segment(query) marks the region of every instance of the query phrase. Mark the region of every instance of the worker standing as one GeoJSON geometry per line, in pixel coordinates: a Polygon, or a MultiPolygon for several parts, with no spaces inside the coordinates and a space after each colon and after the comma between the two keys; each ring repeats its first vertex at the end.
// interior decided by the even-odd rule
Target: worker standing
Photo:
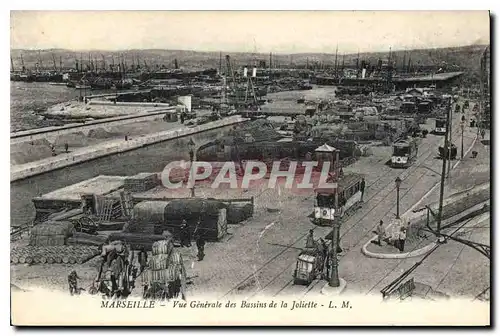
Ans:
{"type": "Polygon", "coordinates": [[[148,257],[144,247],[141,247],[141,249],[138,255],[138,261],[140,268],[140,273],[142,273],[146,267],[147,265],[148,257]]]}
{"type": "Polygon", "coordinates": [[[402,227],[399,233],[399,241],[398,245],[400,252],[404,252],[404,248],[406,239],[406,229],[403,227],[402,227]]]}
{"type": "Polygon", "coordinates": [[[180,239],[181,247],[190,247],[191,245],[191,239],[188,226],[187,225],[187,221],[184,219],[183,219],[181,224],[180,231],[180,239]]]}
{"type": "Polygon", "coordinates": [[[385,229],[383,225],[383,221],[381,219],[378,225],[376,230],[377,236],[378,245],[381,246],[382,246],[382,241],[384,240],[385,236],[385,229]]]}
{"type": "Polygon", "coordinates": [[[75,270],[73,270],[68,276],[69,291],[72,296],[76,294],[78,294],[78,285],[77,280],[80,279],[77,274],[75,270]]]}
{"type": "Polygon", "coordinates": [[[365,180],[363,177],[360,184],[361,197],[361,201],[362,203],[364,198],[365,184],[365,180]]]}
{"type": "Polygon", "coordinates": [[[205,244],[205,240],[202,234],[198,234],[196,239],[196,243],[198,251],[197,257],[198,255],[198,261],[202,261],[203,260],[205,255],[204,250],[205,244]]]}

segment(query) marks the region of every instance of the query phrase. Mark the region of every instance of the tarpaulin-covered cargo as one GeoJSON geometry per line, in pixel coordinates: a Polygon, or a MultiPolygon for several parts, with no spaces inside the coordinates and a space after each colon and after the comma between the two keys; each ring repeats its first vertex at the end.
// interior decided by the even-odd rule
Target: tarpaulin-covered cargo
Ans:
{"type": "Polygon", "coordinates": [[[204,217],[218,216],[219,210],[226,207],[224,203],[216,200],[192,198],[190,199],[180,199],[171,201],[166,205],[165,210],[165,218],[167,221],[183,219],[189,220],[190,219],[195,219],[197,220],[204,217]]]}
{"type": "Polygon", "coordinates": [[[133,210],[132,219],[141,222],[157,223],[161,223],[165,222],[165,215],[167,206],[169,202],[163,201],[142,201],[134,206],[133,210]]]}
{"type": "MultiPolygon", "coordinates": [[[[193,239],[195,234],[199,234],[203,236],[206,241],[217,241],[224,237],[227,232],[227,212],[226,207],[218,210],[217,214],[205,215],[199,218],[193,217],[186,219],[188,229],[193,239]]],[[[173,232],[176,237],[180,237],[180,230],[182,219],[174,219],[172,220],[168,220],[163,229],[173,232]]]]}
{"type": "Polygon", "coordinates": [[[34,226],[31,230],[31,235],[61,235],[70,236],[74,232],[74,228],[71,222],[47,222],[45,223],[34,226]]]}
{"type": "Polygon", "coordinates": [[[36,226],[31,229],[29,244],[31,246],[58,246],[67,244],[67,239],[73,234],[74,230],[73,225],[69,222],[48,222],[36,226]]]}

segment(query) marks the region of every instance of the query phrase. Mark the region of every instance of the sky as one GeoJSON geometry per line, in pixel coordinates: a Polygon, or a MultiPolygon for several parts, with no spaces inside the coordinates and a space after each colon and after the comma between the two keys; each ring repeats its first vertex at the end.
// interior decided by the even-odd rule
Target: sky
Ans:
{"type": "Polygon", "coordinates": [[[74,50],[176,49],[187,50],[212,51],[295,53],[309,52],[320,53],[335,53],[336,45],[341,53],[368,52],[407,49],[449,47],[476,44],[489,44],[489,13],[485,11],[310,11],[262,11],[258,12],[242,11],[44,11],[11,11],[11,49],[43,49],[60,48],[74,50]]]}

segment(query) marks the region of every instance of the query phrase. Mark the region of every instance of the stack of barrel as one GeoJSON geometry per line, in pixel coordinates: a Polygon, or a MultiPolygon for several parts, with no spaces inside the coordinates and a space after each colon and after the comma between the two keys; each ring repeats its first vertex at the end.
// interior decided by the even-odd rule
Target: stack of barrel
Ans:
{"type": "Polygon", "coordinates": [[[173,240],[171,238],[154,242],[152,249],[152,256],[148,263],[148,269],[143,274],[143,284],[149,284],[156,283],[167,284],[180,279],[183,272],[183,263],[181,255],[174,249],[173,240]]]}
{"type": "Polygon", "coordinates": [[[49,246],[45,247],[31,246],[24,246],[12,249],[11,254],[11,263],[14,264],[62,264],[82,264],[89,260],[98,254],[98,248],[90,246],[49,246]]]}

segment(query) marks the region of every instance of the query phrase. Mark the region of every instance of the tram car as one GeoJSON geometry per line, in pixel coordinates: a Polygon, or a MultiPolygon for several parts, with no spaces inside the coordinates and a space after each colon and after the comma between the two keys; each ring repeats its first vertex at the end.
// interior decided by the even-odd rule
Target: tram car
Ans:
{"type": "Polygon", "coordinates": [[[436,119],[435,122],[434,134],[439,135],[445,135],[446,133],[446,119],[436,119]]]}
{"type": "Polygon", "coordinates": [[[361,199],[361,183],[365,175],[354,173],[349,173],[340,178],[337,185],[338,191],[333,188],[316,188],[315,192],[316,194],[313,224],[321,226],[331,226],[331,221],[335,218],[339,218],[341,219],[349,216],[353,213],[360,207],[361,199]],[[337,203],[334,198],[338,197],[337,203]]]}
{"type": "Polygon", "coordinates": [[[408,140],[400,140],[393,144],[393,153],[391,159],[391,167],[396,168],[407,168],[413,164],[416,161],[418,152],[418,144],[416,139],[412,138],[408,140]]]}

